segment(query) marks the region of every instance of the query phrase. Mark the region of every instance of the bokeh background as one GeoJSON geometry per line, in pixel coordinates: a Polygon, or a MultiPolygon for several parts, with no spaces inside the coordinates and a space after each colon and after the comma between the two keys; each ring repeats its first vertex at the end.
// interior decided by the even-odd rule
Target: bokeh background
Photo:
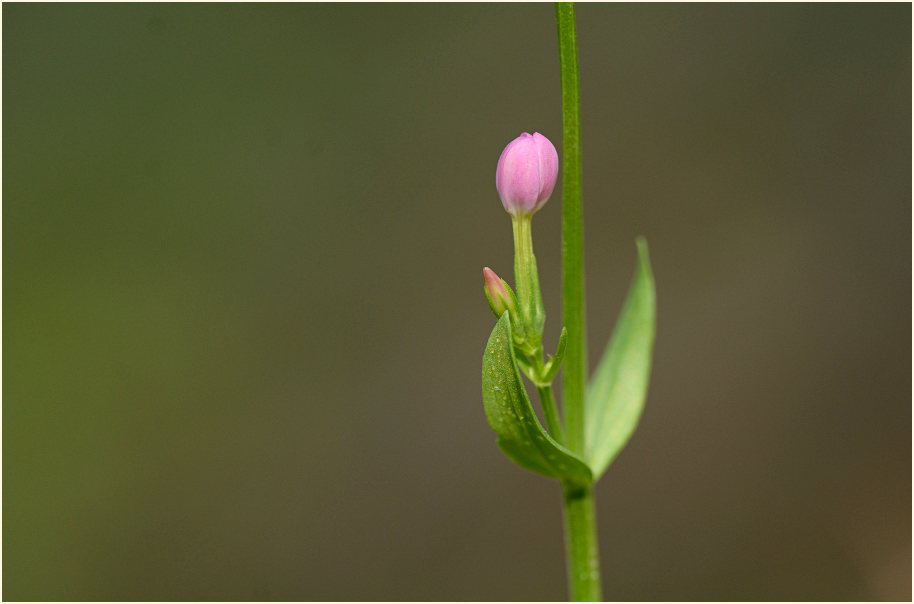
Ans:
{"type": "MultiPolygon", "coordinates": [[[[3,598],[9,600],[557,600],[566,597],[559,489],[502,458],[484,418],[480,391],[480,359],[493,319],[481,293],[484,264],[511,278],[511,227],[494,191],[494,166],[503,146],[522,131],[542,131],[561,149],[561,108],[552,5],[7,4],[3,5],[3,598]]],[[[659,323],[651,390],[640,428],[596,489],[606,597],[625,600],[911,599],[911,6],[907,4],[671,5],[579,5],[587,265],[592,367],[612,329],[634,267],[636,235],[648,237],[658,286],[659,323]]],[[[547,346],[554,346],[560,325],[560,202],[558,193],[533,222],[547,312],[547,346]]]]}

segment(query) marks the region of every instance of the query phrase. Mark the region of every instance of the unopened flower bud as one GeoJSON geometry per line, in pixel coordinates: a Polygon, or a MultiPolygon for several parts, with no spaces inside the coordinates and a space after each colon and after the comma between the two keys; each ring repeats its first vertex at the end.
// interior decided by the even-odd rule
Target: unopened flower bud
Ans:
{"type": "Polygon", "coordinates": [[[484,287],[485,295],[489,305],[496,317],[500,317],[507,310],[512,311],[516,309],[516,303],[515,298],[504,280],[500,279],[490,268],[486,267],[483,269],[484,279],[484,287]]]}
{"type": "Polygon", "coordinates": [[[558,157],[555,147],[547,138],[537,132],[533,134],[523,133],[506,146],[498,161],[496,175],[496,188],[506,211],[513,215],[530,215],[540,209],[552,194],[558,174],[558,157]]]}

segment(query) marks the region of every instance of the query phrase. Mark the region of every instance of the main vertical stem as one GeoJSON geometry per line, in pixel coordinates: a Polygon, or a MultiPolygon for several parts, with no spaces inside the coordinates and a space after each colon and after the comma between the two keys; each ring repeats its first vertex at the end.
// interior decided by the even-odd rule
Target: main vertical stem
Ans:
{"type": "Polygon", "coordinates": [[[584,451],[584,398],[587,369],[587,350],[585,328],[583,252],[582,181],[580,133],[580,109],[574,7],[572,3],[558,2],[556,7],[561,77],[563,123],[562,253],[562,305],[563,323],[569,332],[563,374],[564,411],[568,448],[581,455],[584,451]]]}
{"type": "MultiPolygon", "coordinates": [[[[562,305],[563,323],[569,333],[563,372],[564,409],[566,442],[569,449],[583,455],[585,447],[584,416],[584,402],[587,374],[587,358],[583,256],[582,173],[580,134],[580,108],[574,4],[558,2],[556,8],[562,95],[563,123],[562,260],[562,305]]],[[[563,496],[569,589],[571,599],[577,601],[601,601],[602,595],[594,500],[592,486],[563,484],[563,496]]]]}
{"type": "Polygon", "coordinates": [[[581,486],[565,484],[563,490],[567,566],[570,597],[571,601],[602,601],[598,540],[596,530],[595,508],[592,485],[581,486]]]}

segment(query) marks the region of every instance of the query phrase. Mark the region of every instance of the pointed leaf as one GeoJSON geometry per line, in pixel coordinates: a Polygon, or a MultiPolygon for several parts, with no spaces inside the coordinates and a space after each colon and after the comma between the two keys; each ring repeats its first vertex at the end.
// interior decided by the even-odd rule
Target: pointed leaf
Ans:
{"type": "Polygon", "coordinates": [[[546,365],[545,372],[541,382],[544,384],[551,384],[558,372],[564,359],[567,342],[567,328],[563,327],[560,336],[555,357],[549,359],[546,365]]]}
{"type": "Polygon", "coordinates": [[[600,476],[625,445],[635,430],[643,409],[649,381],[655,329],[656,301],[654,281],[649,260],[647,242],[642,238],[637,238],[638,264],[626,301],[605,352],[589,384],[585,409],[587,459],[596,479],[600,476]]]}
{"type": "Polygon", "coordinates": [[[490,426],[498,437],[497,444],[506,456],[522,467],[552,478],[586,484],[591,483],[592,475],[586,463],[554,440],[543,428],[534,412],[518,371],[513,349],[510,322],[506,311],[497,322],[489,338],[483,358],[482,387],[485,411],[490,426]]]}

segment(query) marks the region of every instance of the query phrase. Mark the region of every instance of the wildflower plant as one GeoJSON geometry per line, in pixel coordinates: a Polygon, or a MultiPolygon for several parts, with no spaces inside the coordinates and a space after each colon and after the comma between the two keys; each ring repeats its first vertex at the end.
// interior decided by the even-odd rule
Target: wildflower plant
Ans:
{"type": "Polygon", "coordinates": [[[622,311],[599,364],[588,383],[585,329],[580,127],[574,6],[570,3],[556,3],[562,89],[563,123],[562,259],[562,327],[555,355],[544,355],[542,340],[545,317],[533,247],[531,224],[533,216],[549,200],[557,180],[559,160],[554,146],[544,135],[523,133],[504,148],[496,167],[496,189],[513,223],[515,290],[488,267],[484,269],[484,294],[497,319],[483,355],[482,388],[486,416],[503,454],[522,467],[560,481],[563,495],[569,590],[572,600],[593,601],[602,599],[593,486],[629,440],[640,418],[647,393],[655,328],[655,287],[645,239],[636,239],[637,257],[635,273],[622,311]],[[541,425],[523,384],[523,374],[537,390],[546,428],[541,425]],[[559,371],[563,371],[563,406],[560,414],[551,385],[559,371]]]}

